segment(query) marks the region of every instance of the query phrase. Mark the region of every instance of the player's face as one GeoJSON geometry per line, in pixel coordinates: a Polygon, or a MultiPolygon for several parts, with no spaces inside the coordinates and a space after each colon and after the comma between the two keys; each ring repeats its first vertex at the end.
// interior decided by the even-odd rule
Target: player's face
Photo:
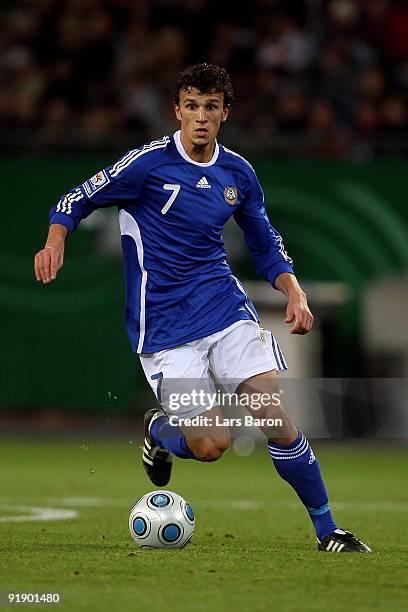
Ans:
{"type": "Polygon", "coordinates": [[[189,154],[192,150],[203,149],[207,150],[212,154],[213,148],[221,123],[226,120],[228,113],[228,108],[224,108],[223,103],[224,93],[200,94],[196,88],[192,88],[188,90],[180,92],[179,101],[179,105],[175,106],[176,117],[181,122],[181,134],[182,142],[189,154]]]}

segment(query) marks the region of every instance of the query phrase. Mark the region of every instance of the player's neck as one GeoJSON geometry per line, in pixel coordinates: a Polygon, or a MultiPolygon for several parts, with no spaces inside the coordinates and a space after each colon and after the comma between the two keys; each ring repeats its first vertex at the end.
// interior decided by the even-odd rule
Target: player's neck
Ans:
{"type": "Polygon", "coordinates": [[[180,137],[180,141],[183,147],[185,152],[191,160],[201,163],[205,163],[210,162],[214,154],[215,148],[215,141],[210,142],[206,145],[200,146],[195,145],[191,141],[189,142],[184,136],[182,131],[180,137]]]}

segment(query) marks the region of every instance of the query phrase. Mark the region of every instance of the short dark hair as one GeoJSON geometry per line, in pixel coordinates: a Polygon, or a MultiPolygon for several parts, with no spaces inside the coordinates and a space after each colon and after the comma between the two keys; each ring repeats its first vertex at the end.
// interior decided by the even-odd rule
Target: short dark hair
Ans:
{"type": "Polygon", "coordinates": [[[188,67],[179,74],[174,94],[174,104],[179,105],[181,91],[188,91],[192,88],[196,88],[201,94],[220,93],[224,93],[224,107],[232,108],[234,101],[234,94],[230,77],[227,71],[223,68],[212,64],[204,63],[200,63],[188,67]]]}

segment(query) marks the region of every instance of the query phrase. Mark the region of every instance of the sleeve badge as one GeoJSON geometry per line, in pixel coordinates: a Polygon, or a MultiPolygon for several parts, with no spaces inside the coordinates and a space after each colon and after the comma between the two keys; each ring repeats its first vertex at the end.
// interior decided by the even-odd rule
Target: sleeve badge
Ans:
{"type": "Polygon", "coordinates": [[[83,187],[88,197],[91,197],[110,182],[110,179],[104,169],[96,174],[84,183],[83,187]]]}

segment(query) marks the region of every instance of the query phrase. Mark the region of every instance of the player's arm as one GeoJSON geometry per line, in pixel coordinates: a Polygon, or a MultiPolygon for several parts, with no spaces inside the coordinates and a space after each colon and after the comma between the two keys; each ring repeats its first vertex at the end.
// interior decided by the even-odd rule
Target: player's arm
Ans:
{"type": "Polygon", "coordinates": [[[305,334],[311,330],[313,323],[313,316],[308,306],[306,294],[301,288],[294,274],[292,260],[284,249],[282,238],[278,231],[271,225],[265,209],[263,193],[255,174],[251,173],[251,181],[246,196],[239,206],[234,215],[235,220],[244,232],[246,242],[250,251],[257,273],[271,283],[273,287],[284,293],[288,299],[285,323],[293,323],[291,334],[305,334]]]}
{"type": "Polygon", "coordinates": [[[99,172],[84,183],[76,187],[60,198],[59,202],[51,208],[48,236],[44,247],[34,257],[34,270],[37,281],[41,281],[45,284],[54,280],[63,264],[65,242],[67,235],[74,232],[82,220],[91,214],[94,210],[111,206],[123,206],[128,202],[134,203],[139,194],[141,185],[143,181],[143,174],[137,164],[132,163],[132,152],[128,153],[115,164],[99,172]]]}

